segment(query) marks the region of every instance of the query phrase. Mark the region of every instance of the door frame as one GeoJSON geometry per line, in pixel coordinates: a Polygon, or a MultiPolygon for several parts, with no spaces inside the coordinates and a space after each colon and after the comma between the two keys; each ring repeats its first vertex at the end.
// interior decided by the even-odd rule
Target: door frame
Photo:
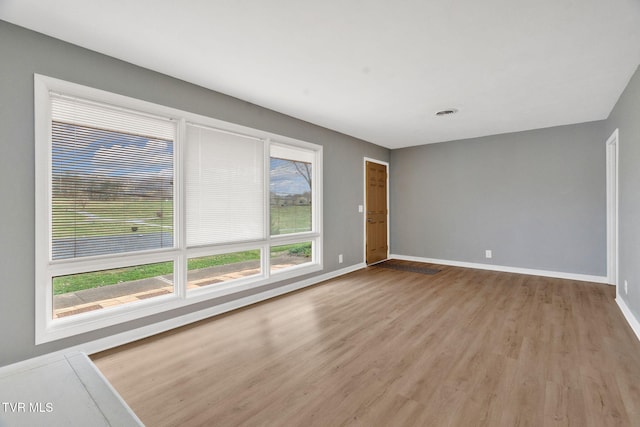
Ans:
{"type": "Polygon", "coordinates": [[[363,205],[362,217],[363,225],[363,261],[367,266],[366,242],[367,244],[367,220],[366,216],[367,194],[366,163],[369,162],[380,164],[385,166],[387,171],[386,186],[386,195],[387,217],[386,223],[387,233],[387,252],[385,260],[389,258],[390,250],[390,208],[389,204],[390,198],[389,196],[390,168],[389,162],[367,157],[363,157],[363,161],[362,165],[363,169],[363,205]]]}
{"type": "Polygon", "coordinates": [[[607,275],[608,283],[616,286],[616,296],[619,296],[619,215],[619,130],[616,128],[606,142],[606,187],[607,209],[607,275]]]}

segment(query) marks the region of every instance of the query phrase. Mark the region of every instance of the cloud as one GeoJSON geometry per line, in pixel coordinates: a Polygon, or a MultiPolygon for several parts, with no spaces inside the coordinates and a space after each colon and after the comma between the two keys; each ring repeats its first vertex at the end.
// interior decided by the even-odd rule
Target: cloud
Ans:
{"type": "Polygon", "coordinates": [[[295,167],[292,161],[288,160],[272,158],[270,164],[270,191],[274,193],[283,195],[290,194],[302,194],[309,191],[309,185],[305,179],[295,167]]]}
{"type": "Polygon", "coordinates": [[[173,175],[173,143],[168,141],[73,125],[54,123],[52,154],[54,174],[95,175],[118,177],[169,177],[173,175]]]}
{"type": "Polygon", "coordinates": [[[173,160],[173,148],[171,143],[166,141],[152,140],[144,140],[140,141],[141,138],[135,138],[139,140],[133,142],[123,141],[107,146],[102,146],[96,150],[91,160],[92,165],[95,171],[99,171],[104,174],[120,176],[137,175],[143,174],[148,175],[152,175],[169,176],[173,174],[172,170],[173,160]]]}

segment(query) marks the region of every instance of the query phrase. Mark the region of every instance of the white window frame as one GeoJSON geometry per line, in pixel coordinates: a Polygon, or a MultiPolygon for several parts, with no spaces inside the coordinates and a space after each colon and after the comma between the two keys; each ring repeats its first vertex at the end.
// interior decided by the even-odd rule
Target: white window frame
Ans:
{"type": "Polygon", "coordinates": [[[136,99],[41,75],[34,74],[35,127],[35,245],[35,344],[40,344],[76,335],[189,305],[323,270],[322,249],[322,146],[299,140],[136,99]],[[177,122],[177,134],[174,144],[174,247],[162,249],[50,261],[51,213],[51,150],[51,122],[50,91],[122,108],[173,119],[177,122]],[[192,247],[186,247],[184,192],[185,188],[183,158],[187,122],[261,139],[264,144],[265,225],[263,238],[255,241],[192,247]],[[52,280],[55,276],[159,262],[174,261],[174,293],[57,319],[53,319],[53,295],[52,280]],[[271,236],[270,230],[269,181],[270,147],[271,143],[306,150],[313,154],[312,183],[312,230],[308,232],[271,236]],[[196,257],[243,251],[258,248],[261,252],[261,270],[260,274],[187,291],[187,259],[196,257]],[[270,273],[270,248],[273,246],[312,241],[313,253],[311,262],[270,273]]]}

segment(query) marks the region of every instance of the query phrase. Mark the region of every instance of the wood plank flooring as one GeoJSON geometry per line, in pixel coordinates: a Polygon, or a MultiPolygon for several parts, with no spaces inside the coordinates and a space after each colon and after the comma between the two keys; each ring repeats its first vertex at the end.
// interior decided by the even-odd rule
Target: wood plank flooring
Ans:
{"type": "Polygon", "coordinates": [[[434,276],[372,267],[288,295],[95,355],[91,358],[147,426],[491,426],[640,426],[640,344],[614,302],[615,289],[608,285],[434,265],[442,271],[434,276]]]}

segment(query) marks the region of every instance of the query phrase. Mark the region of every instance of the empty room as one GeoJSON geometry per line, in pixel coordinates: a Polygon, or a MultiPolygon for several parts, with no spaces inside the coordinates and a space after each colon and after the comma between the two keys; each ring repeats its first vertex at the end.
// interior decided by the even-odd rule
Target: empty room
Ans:
{"type": "Polygon", "coordinates": [[[262,1],[78,1],[0,0],[0,427],[19,426],[640,426],[640,4],[637,0],[512,2],[500,0],[326,2],[262,1]]]}

